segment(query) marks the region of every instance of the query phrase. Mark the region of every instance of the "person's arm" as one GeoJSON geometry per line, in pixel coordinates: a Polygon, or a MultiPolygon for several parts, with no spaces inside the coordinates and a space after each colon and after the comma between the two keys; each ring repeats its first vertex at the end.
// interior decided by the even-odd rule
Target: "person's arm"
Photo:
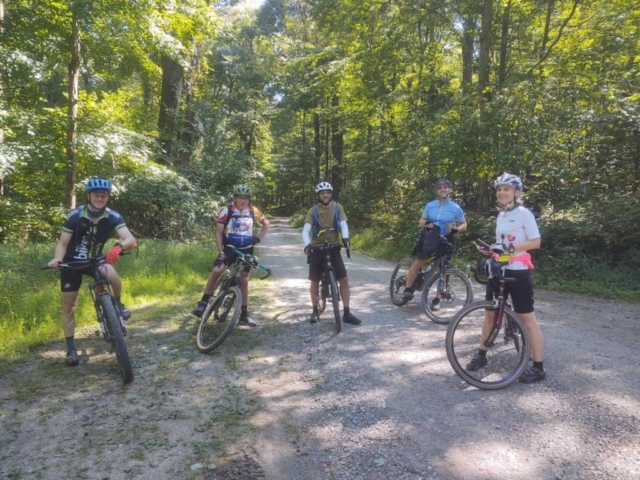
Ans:
{"type": "Polygon", "coordinates": [[[541,245],[541,238],[535,238],[537,239],[528,240],[524,242],[514,245],[515,251],[528,251],[532,250],[539,249],[541,245]]]}
{"type": "Polygon", "coordinates": [[[348,225],[346,220],[341,220],[343,221],[340,221],[341,232],[343,239],[349,239],[349,232],[348,225]]]}
{"type": "Polygon", "coordinates": [[[467,223],[466,219],[463,219],[462,222],[460,222],[456,228],[458,232],[461,232],[467,229],[467,223]]]}
{"type": "Polygon", "coordinates": [[[48,264],[50,268],[58,268],[59,264],[62,263],[68,246],[70,242],[72,237],[72,233],[63,231],[56,245],[54,253],[54,257],[48,264]]]}
{"type": "Polygon", "coordinates": [[[305,247],[305,248],[309,245],[311,240],[310,238],[310,234],[312,226],[311,224],[307,223],[305,223],[302,230],[302,240],[305,247]]]}
{"type": "Polygon", "coordinates": [[[423,216],[422,216],[419,221],[419,226],[420,228],[424,228],[427,225],[428,221],[427,217],[423,216]]]}
{"type": "Polygon", "coordinates": [[[224,250],[223,239],[225,227],[223,223],[217,223],[216,228],[215,240],[218,251],[218,253],[224,255],[224,250]]]}
{"type": "Polygon", "coordinates": [[[261,224],[262,226],[258,236],[259,239],[262,240],[266,234],[270,226],[270,223],[267,218],[263,215],[261,224]]]}
{"type": "Polygon", "coordinates": [[[120,243],[123,251],[126,251],[136,247],[137,245],[137,241],[129,229],[125,226],[117,230],[117,234],[122,241],[120,243]]]}

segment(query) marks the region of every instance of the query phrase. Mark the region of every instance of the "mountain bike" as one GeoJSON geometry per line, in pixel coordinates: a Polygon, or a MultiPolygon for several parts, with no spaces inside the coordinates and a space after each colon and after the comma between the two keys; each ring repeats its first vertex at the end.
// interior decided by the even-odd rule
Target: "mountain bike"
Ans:
{"type": "MultiPolygon", "coordinates": [[[[459,308],[473,301],[473,289],[467,275],[457,268],[449,267],[451,255],[460,251],[443,237],[432,231],[422,232],[434,236],[438,246],[436,250],[425,262],[419,271],[414,284],[414,291],[421,292],[421,305],[427,316],[436,323],[445,324],[449,323],[459,308]],[[433,298],[438,298],[437,305],[433,304],[433,298]]],[[[390,281],[390,295],[392,303],[398,306],[404,306],[409,300],[403,296],[409,270],[415,260],[414,256],[401,259],[394,269],[390,281]]]]}
{"type": "Polygon", "coordinates": [[[238,285],[242,273],[254,270],[264,272],[260,279],[266,279],[272,272],[269,268],[259,263],[258,257],[243,253],[235,248],[235,260],[219,277],[214,288],[214,292],[203,314],[198,328],[196,340],[197,348],[203,353],[209,353],[221,345],[231,332],[235,326],[241,313],[242,301],[242,293],[238,285]]]}
{"type": "Polygon", "coordinates": [[[504,276],[503,268],[508,262],[488,260],[490,275],[498,278],[499,284],[498,299],[478,302],[468,305],[458,312],[448,328],[446,336],[446,347],[447,357],[455,372],[467,383],[481,389],[493,390],[503,388],[516,381],[525,370],[529,361],[531,347],[528,332],[524,324],[505,300],[505,285],[516,280],[504,276]],[[474,371],[468,369],[468,364],[479,348],[487,351],[486,365],[474,371]],[[486,313],[488,320],[484,322],[486,313]]]}
{"type": "MultiPolygon", "coordinates": [[[[316,298],[319,314],[322,314],[326,308],[327,300],[331,300],[334,316],[336,334],[340,333],[342,328],[342,318],[340,314],[340,292],[334,269],[331,262],[331,253],[338,251],[343,247],[340,243],[330,243],[325,241],[323,245],[315,246],[309,248],[310,255],[314,253],[323,255],[323,263],[318,295],[316,298]]],[[[347,249],[347,255],[350,259],[350,251],[347,249]]],[[[310,259],[308,257],[308,264],[310,259]]]]}
{"type": "MultiPolygon", "coordinates": [[[[93,268],[95,272],[95,280],[88,287],[91,293],[102,335],[105,341],[111,345],[111,352],[115,351],[116,357],[124,384],[130,383],[134,377],[125,338],[127,334],[125,323],[120,311],[119,303],[113,294],[111,285],[106,276],[105,266],[106,262],[106,253],[87,260],[73,261],[59,264],[59,268],[66,268],[80,270],[93,268]]],[[[44,270],[50,269],[47,263],[40,267],[44,270]]]]}

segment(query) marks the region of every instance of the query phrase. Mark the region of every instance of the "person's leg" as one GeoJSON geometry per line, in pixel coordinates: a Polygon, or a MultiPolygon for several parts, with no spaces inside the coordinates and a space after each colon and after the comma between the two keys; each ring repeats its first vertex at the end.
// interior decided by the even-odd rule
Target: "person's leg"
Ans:
{"type": "Polygon", "coordinates": [[[312,306],[316,310],[318,306],[317,302],[317,298],[319,294],[319,284],[320,282],[315,280],[311,280],[310,285],[310,294],[312,306]]]}
{"type": "Polygon", "coordinates": [[[76,323],[75,320],[75,313],[79,291],[73,291],[71,292],[62,292],[62,326],[67,347],[66,360],[67,365],[72,366],[78,365],[79,361],[74,336],[76,323]]]}
{"type": "Polygon", "coordinates": [[[192,314],[199,318],[203,315],[205,311],[209,301],[213,295],[215,286],[220,276],[227,268],[226,264],[223,262],[215,266],[215,264],[211,273],[208,278],[207,282],[205,286],[204,292],[200,300],[192,312],[192,314]]]}
{"type": "Polygon", "coordinates": [[[338,280],[340,291],[341,298],[344,309],[348,309],[350,305],[350,291],[348,279],[346,276],[338,280]]]}
{"type": "Polygon", "coordinates": [[[534,363],[538,362],[542,363],[544,359],[544,337],[536,317],[535,312],[529,313],[517,313],[518,317],[522,320],[526,327],[528,332],[531,345],[533,361],[534,363]]]}
{"type": "Polygon", "coordinates": [[[249,279],[249,272],[241,272],[239,280],[239,287],[242,293],[242,298],[241,315],[239,321],[240,324],[252,327],[254,327],[258,324],[249,316],[248,311],[248,299],[249,291],[248,287],[249,279]]]}
{"type": "Polygon", "coordinates": [[[113,266],[109,264],[103,266],[106,268],[105,275],[108,280],[109,280],[113,294],[117,301],[120,309],[123,320],[128,320],[131,316],[130,311],[123,304],[121,300],[122,288],[122,284],[121,280],[113,266]]]}
{"type": "Polygon", "coordinates": [[[413,262],[408,272],[407,276],[406,285],[405,284],[406,289],[413,291],[413,285],[418,275],[419,271],[428,259],[416,258],[413,262]]]}

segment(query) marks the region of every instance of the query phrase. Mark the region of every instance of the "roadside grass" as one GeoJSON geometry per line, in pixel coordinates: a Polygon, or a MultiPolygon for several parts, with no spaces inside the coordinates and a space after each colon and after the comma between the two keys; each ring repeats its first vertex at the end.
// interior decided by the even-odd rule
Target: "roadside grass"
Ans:
{"type": "MultiPolygon", "coordinates": [[[[4,340],[0,345],[0,372],[9,362],[22,360],[30,349],[49,341],[60,340],[62,349],[64,343],[60,320],[60,294],[59,275],[50,270],[41,271],[40,266],[50,260],[53,254],[54,243],[46,245],[40,244],[28,244],[21,249],[13,245],[0,245],[0,289],[3,293],[0,303],[0,335],[4,340]]],[[[174,311],[176,305],[188,297],[190,302],[196,300],[210,271],[216,252],[214,243],[177,244],[173,242],[156,240],[142,240],[138,250],[121,258],[116,266],[123,283],[123,302],[134,310],[152,306],[159,315],[174,311]]],[[[76,317],[78,329],[90,324],[95,324],[95,313],[87,287],[89,278],[85,277],[80,293],[76,317]]]]}

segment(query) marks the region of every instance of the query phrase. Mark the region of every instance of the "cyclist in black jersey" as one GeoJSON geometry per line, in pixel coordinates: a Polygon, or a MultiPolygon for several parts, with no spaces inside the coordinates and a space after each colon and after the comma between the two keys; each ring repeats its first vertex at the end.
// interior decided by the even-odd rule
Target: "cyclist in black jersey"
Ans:
{"type": "MultiPolygon", "coordinates": [[[[60,263],[86,260],[101,254],[104,246],[114,229],[122,242],[114,244],[107,254],[106,276],[110,282],[115,296],[118,300],[123,318],[130,319],[130,313],[120,301],[122,283],[113,266],[122,252],[137,246],[136,240],[127,227],[123,218],[119,213],[106,207],[112,188],[111,181],[95,176],[89,180],[84,190],[87,194],[88,203],[70,211],[62,228],[62,232],[55,249],[54,257],[48,264],[50,268],[58,268],[60,263]]],[[[66,365],[74,366],[79,363],[74,337],[75,323],[75,311],[83,274],[95,278],[95,268],[81,270],[61,269],[62,313],[62,324],[67,346],[66,365]]]]}

